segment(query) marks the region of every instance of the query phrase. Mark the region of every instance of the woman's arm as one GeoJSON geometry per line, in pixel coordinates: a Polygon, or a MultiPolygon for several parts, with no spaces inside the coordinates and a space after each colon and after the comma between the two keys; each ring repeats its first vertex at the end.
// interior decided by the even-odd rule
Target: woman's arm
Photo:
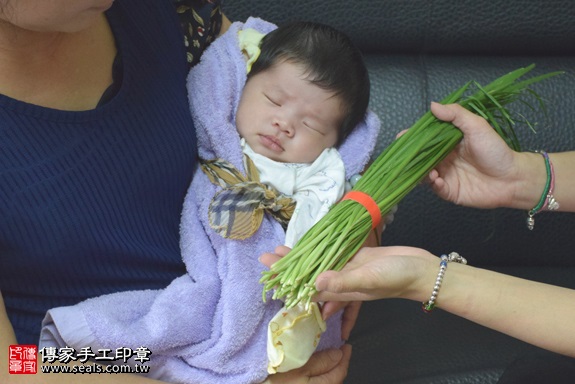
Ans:
{"type": "MultiPolygon", "coordinates": [[[[555,352],[575,357],[575,334],[573,326],[575,315],[575,290],[535,282],[461,264],[449,263],[436,302],[437,307],[459,316],[524,341],[555,352]]],[[[315,284],[319,292],[316,300],[372,300],[386,298],[402,298],[423,302],[429,300],[439,269],[439,258],[422,249],[406,247],[362,248],[341,272],[330,271],[320,274],[315,284]]]]}
{"type": "Polygon", "coordinates": [[[575,212],[575,151],[569,151],[571,152],[555,153],[550,153],[549,156],[554,168],[555,178],[555,186],[553,195],[560,204],[558,211],[575,212]]]}
{"type": "Polygon", "coordinates": [[[570,356],[575,358],[575,332],[573,320],[575,316],[575,290],[527,280],[491,271],[458,264],[450,263],[438,298],[440,307],[449,312],[539,347],[570,356]]]}

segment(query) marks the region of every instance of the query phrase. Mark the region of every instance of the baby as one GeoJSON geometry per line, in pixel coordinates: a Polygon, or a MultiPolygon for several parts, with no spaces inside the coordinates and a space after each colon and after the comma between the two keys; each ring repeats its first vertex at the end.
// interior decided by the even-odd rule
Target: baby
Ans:
{"type": "MultiPolygon", "coordinates": [[[[282,26],[264,36],[251,28],[239,32],[240,47],[247,57],[248,79],[243,89],[236,115],[236,126],[244,153],[254,164],[259,174],[259,181],[295,201],[295,208],[287,225],[285,245],[292,247],[314,223],[326,214],[330,207],[342,197],[345,189],[345,166],[336,148],[365,117],[369,100],[369,78],[360,53],[346,36],[331,27],[315,23],[298,22],[282,26]]],[[[316,303],[310,308],[298,307],[287,310],[283,309],[271,320],[268,330],[268,373],[283,372],[302,366],[317,346],[321,334],[326,328],[316,303]]],[[[228,220],[213,227],[230,228],[228,220]]]]}
{"type": "Polygon", "coordinates": [[[318,331],[326,330],[319,343],[320,348],[340,346],[340,318],[334,316],[325,326],[317,309],[300,309],[302,321],[280,322],[295,316],[282,311],[282,303],[269,298],[265,304],[261,299],[262,286],[258,283],[262,268],[258,256],[283,243],[291,246],[344,194],[345,180],[366,166],[376,141],[380,123],[373,113],[366,113],[369,96],[369,81],[361,56],[345,36],[329,27],[310,23],[297,23],[279,27],[251,17],[245,23],[235,23],[206,50],[200,63],[190,71],[188,86],[194,90],[190,104],[195,123],[203,172],[196,173],[184,202],[181,226],[181,249],[187,272],[163,290],[122,292],[88,300],[75,306],[51,309],[45,318],[40,347],[104,348],[145,347],[152,351],[149,376],[171,382],[257,383],[263,381],[269,372],[289,370],[304,363],[316,347],[318,331]],[[314,335],[303,351],[292,352],[292,346],[278,348],[277,341],[284,342],[277,330],[288,330],[295,324],[295,337],[285,339],[305,344],[308,338],[301,329],[311,329],[314,335]]]}

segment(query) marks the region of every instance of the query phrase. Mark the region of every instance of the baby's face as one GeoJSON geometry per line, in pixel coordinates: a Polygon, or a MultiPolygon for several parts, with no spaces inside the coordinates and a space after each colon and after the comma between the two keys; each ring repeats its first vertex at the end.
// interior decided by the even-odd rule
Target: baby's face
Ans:
{"type": "Polygon", "coordinates": [[[344,116],[341,99],[332,92],[327,91],[307,81],[301,67],[289,62],[282,62],[250,78],[243,90],[236,117],[237,130],[255,152],[279,162],[303,163],[311,163],[327,148],[334,146],[338,137],[338,128],[344,116]]]}

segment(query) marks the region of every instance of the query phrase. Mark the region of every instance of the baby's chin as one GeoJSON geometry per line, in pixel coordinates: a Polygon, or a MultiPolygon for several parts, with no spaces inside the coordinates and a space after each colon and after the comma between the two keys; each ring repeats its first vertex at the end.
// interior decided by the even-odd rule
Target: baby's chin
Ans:
{"type": "Polygon", "coordinates": [[[294,154],[286,150],[280,154],[267,152],[268,153],[260,153],[255,150],[253,151],[257,153],[270,159],[280,163],[303,164],[312,164],[316,160],[319,155],[314,157],[307,155],[298,154],[294,154]]]}
{"type": "Polygon", "coordinates": [[[262,150],[258,150],[254,149],[254,152],[276,162],[281,163],[290,163],[293,161],[286,160],[286,157],[277,154],[272,151],[266,150],[265,148],[262,150]]]}

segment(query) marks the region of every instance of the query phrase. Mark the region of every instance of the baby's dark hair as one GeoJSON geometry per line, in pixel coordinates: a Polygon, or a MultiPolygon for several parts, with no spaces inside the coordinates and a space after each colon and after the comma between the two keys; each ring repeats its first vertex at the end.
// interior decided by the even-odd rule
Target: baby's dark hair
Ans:
{"type": "Polygon", "coordinates": [[[248,78],[268,69],[278,63],[285,61],[301,65],[305,68],[310,82],[326,90],[335,92],[342,100],[347,110],[343,121],[339,129],[336,146],[340,145],[356,126],[365,118],[370,96],[370,85],[369,76],[361,53],[348,36],[334,28],[323,24],[312,22],[292,22],[283,25],[264,36],[260,44],[261,52],[259,57],[253,64],[248,78]]]}

